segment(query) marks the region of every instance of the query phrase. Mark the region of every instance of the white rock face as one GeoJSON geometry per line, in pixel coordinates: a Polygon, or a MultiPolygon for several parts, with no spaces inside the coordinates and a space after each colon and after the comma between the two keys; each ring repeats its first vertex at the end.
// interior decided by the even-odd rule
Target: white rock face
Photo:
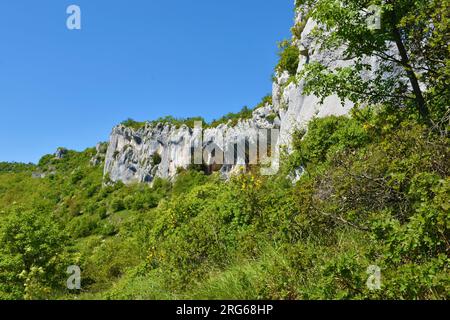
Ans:
{"type": "Polygon", "coordinates": [[[140,182],[151,183],[155,177],[170,179],[175,177],[180,167],[185,169],[194,164],[204,164],[209,171],[219,171],[225,176],[247,163],[250,156],[246,153],[246,145],[256,145],[258,129],[271,129],[279,126],[280,120],[276,119],[272,122],[265,118],[272,113],[272,107],[267,105],[254,111],[252,119],[240,121],[233,127],[223,124],[215,128],[190,128],[184,125],[178,128],[173,125],[161,123],[154,125],[148,123],[143,128],[136,130],[120,125],[113,129],[106,154],[104,172],[112,181],[121,181],[127,184],[140,182]],[[200,150],[200,162],[195,162],[194,150],[200,150]]]}
{"type": "MultiPolygon", "coordinates": [[[[273,86],[273,108],[279,113],[281,121],[280,128],[280,135],[278,147],[284,147],[291,152],[292,136],[296,129],[305,129],[310,121],[316,117],[320,118],[333,115],[338,116],[347,115],[354,106],[350,101],[342,102],[337,95],[333,95],[325,99],[321,105],[318,98],[312,95],[306,95],[303,93],[304,81],[300,80],[297,84],[292,82],[286,85],[290,75],[286,72],[277,76],[273,86]]],[[[354,60],[344,59],[344,52],[345,48],[339,48],[333,51],[321,51],[312,34],[313,29],[318,25],[313,19],[308,19],[305,23],[299,40],[294,35],[292,41],[296,45],[297,45],[301,54],[299,58],[299,65],[297,71],[297,75],[304,69],[306,65],[312,62],[318,62],[331,70],[340,67],[347,67],[354,64],[354,60]]],[[[367,57],[363,59],[363,63],[371,66],[371,71],[360,74],[363,79],[370,79],[374,78],[377,70],[382,63],[380,59],[375,57],[367,57]]],[[[392,66],[393,70],[385,76],[398,79],[405,78],[403,71],[392,66]]],[[[389,55],[398,56],[398,52],[393,42],[390,47],[389,55]]],[[[301,23],[303,20],[302,13],[298,11],[295,19],[295,23],[301,23]]],[[[307,15],[307,10],[304,10],[304,14],[307,15]]]]}
{"type": "MultiPolygon", "coordinates": [[[[347,102],[343,105],[337,96],[329,96],[321,105],[317,97],[310,95],[303,95],[303,89],[304,83],[301,79],[297,84],[293,82],[285,85],[290,75],[286,73],[278,75],[273,85],[273,95],[274,109],[278,111],[281,119],[280,134],[278,145],[280,147],[284,147],[291,152],[292,136],[295,130],[300,129],[305,129],[309,121],[316,117],[323,117],[331,115],[338,116],[348,114],[354,104],[347,102]]],[[[342,60],[342,51],[326,52],[321,52],[311,36],[311,32],[317,25],[314,20],[308,19],[302,32],[300,40],[293,38],[293,43],[297,45],[301,53],[297,73],[300,73],[307,64],[316,61],[331,67],[342,67],[350,65],[351,62],[342,60]]],[[[295,19],[296,23],[300,23],[303,21],[302,14],[298,12],[295,19]]]]}
{"type": "Polygon", "coordinates": [[[155,176],[167,178],[175,174],[177,167],[183,167],[184,161],[190,154],[189,142],[191,141],[192,133],[187,126],[177,129],[167,125],[160,124],[155,126],[146,125],[145,127],[136,131],[130,128],[120,125],[114,128],[111,135],[105,161],[104,173],[109,175],[109,178],[113,181],[121,181],[125,183],[144,182],[150,183],[155,176]]]}
{"type": "MultiPolygon", "coordinates": [[[[239,121],[236,126],[222,125],[216,128],[209,128],[201,132],[185,126],[177,128],[168,124],[148,125],[138,130],[133,130],[120,125],[113,129],[105,159],[104,173],[113,181],[121,181],[125,183],[142,182],[151,183],[155,177],[166,178],[170,179],[175,177],[179,168],[186,168],[193,163],[193,148],[201,146],[205,151],[205,161],[211,171],[220,171],[224,176],[228,176],[239,168],[249,162],[249,149],[244,146],[250,142],[255,142],[255,132],[260,129],[279,129],[278,138],[274,145],[278,148],[274,151],[275,158],[280,156],[278,150],[284,147],[291,152],[292,136],[296,129],[304,129],[313,118],[334,115],[338,116],[347,114],[353,106],[349,101],[343,104],[337,96],[328,97],[321,105],[317,97],[303,94],[303,81],[287,83],[291,77],[288,72],[276,75],[272,90],[273,105],[267,105],[254,111],[252,119],[239,121]],[[225,152],[236,151],[234,162],[230,164],[224,159],[225,165],[212,165],[219,159],[213,150],[214,146],[225,152]]],[[[349,66],[353,61],[343,60],[343,49],[330,52],[321,52],[310,33],[317,24],[310,18],[306,23],[299,40],[293,37],[293,43],[299,47],[301,53],[297,73],[301,72],[305,66],[313,61],[317,61],[331,68],[349,66]]],[[[297,24],[303,20],[302,15],[299,11],[294,19],[297,24]]],[[[378,61],[373,60],[367,61],[376,69],[378,61]]]]}

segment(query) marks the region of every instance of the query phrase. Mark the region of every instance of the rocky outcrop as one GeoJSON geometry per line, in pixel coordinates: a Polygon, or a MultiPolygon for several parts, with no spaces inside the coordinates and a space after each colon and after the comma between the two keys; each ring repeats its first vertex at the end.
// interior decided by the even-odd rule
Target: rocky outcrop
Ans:
{"type": "Polygon", "coordinates": [[[273,110],[269,104],[254,111],[251,119],[239,121],[234,127],[229,124],[222,124],[214,128],[191,128],[186,125],[178,127],[168,123],[161,123],[155,124],[149,123],[137,130],[121,125],[114,128],[111,134],[105,159],[104,173],[113,181],[121,181],[125,183],[133,183],[138,182],[151,183],[155,177],[170,179],[174,177],[181,168],[185,169],[194,164],[199,164],[209,171],[220,171],[224,176],[228,176],[235,169],[248,163],[248,155],[246,151],[246,145],[255,144],[258,130],[276,128],[280,123],[279,119],[268,119],[273,110]],[[200,163],[196,156],[196,152],[200,152],[200,163]],[[227,158],[227,154],[232,154],[233,159],[227,158]],[[219,159],[219,153],[223,155],[219,159]]]}
{"type": "MultiPolygon", "coordinates": [[[[312,95],[303,95],[304,80],[289,82],[290,76],[286,71],[277,75],[273,85],[272,91],[274,104],[273,108],[277,111],[281,118],[280,136],[278,144],[279,147],[286,147],[289,152],[292,141],[292,136],[295,130],[299,129],[306,128],[308,122],[317,117],[323,117],[331,115],[344,115],[348,113],[353,106],[349,101],[343,104],[337,96],[330,96],[321,104],[318,98],[312,95]]],[[[296,15],[295,22],[296,26],[301,25],[303,29],[299,38],[294,35],[292,41],[298,47],[300,52],[299,63],[297,73],[301,72],[306,64],[316,61],[328,66],[340,67],[348,65],[352,62],[342,60],[342,52],[336,51],[320,51],[311,34],[312,31],[317,24],[313,19],[304,19],[305,11],[298,11],[296,15]]]]}
{"type": "Polygon", "coordinates": [[[54,157],[57,159],[63,159],[66,155],[68,153],[68,149],[60,147],[59,147],[54,154],[54,157]]]}
{"type": "MultiPolygon", "coordinates": [[[[332,115],[340,116],[348,114],[354,106],[350,101],[341,101],[336,94],[328,97],[321,103],[318,97],[311,95],[305,95],[303,89],[305,84],[303,80],[297,78],[298,82],[289,81],[291,78],[287,72],[281,74],[277,74],[273,86],[273,108],[279,115],[281,120],[280,131],[279,147],[286,147],[289,152],[294,131],[298,129],[304,129],[311,120],[316,117],[320,118],[332,115]]],[[[297,9],[294,27],[300,32],[294,32],[292,43],[296,45],[299,49],[300,54],[297,75],[304,69],[306,65],[312,62],[317,62],[331,70],[338,68],[347,67],[354,64],[355,60],[344,58],[345,47],[341,47],[334,50],[321,50],[313,35],[313,29],[319,26],[314,20],[307,18],[309,9],[304,7],[297,9]]],[[[368,56],[362,59],[363,63],[371,66],[371,70],[361,74],[363,80],[375,79],[377,72],[384,63],[380,58],[368,56]]],[[[383,70],[385,76],[398,79],[405,77],[403,70],[390,64],[390,71],[383,70]]],[[[393,42],[390,47],[389,55],[394,56],[398,56],[398,52],[393,42]]]]}
{"type": "Polygon", "coordinates": [[[108,148],[108,143],[102,142],[104,143],[98,143],[96,146],[96,154],[92,158],[90,161],[91,166],[98,166],[104,163],[106,156],[106,155],[108,148]]]}
{"type": "MultiPolygon", "coordinates": [[[[267,104],[255,110],[251,119],[241,120],[234,127],[226,123],[215,128],[195,129],[185,126],[177,127],[165,123],[155,124],[147,123],[143,128],[136,130],[120,125],[113,129],[106,154],[104,172],[112,181],[121,181],[125,183],[142,182],[151,183],[155,177],[174,178],[180,168],[186,168],[194,162],[193,150],[201,149],[204,155],[203,165],[210,171],[220,171],[225,177],[234,171],[252,161],[248,145],[259,139],[257,132],[261,129],[274,129],[279,130],[276,135],[272,134],[272,139],[276,136],[276,140],[271,144],[277,147],[272,154],[276,162],[281,149],[291,150],[292,138],[295,130],[305,128],[314,117],[323,117],[331,115],[346,115],[353,106],[350,102],[342,103],[337,96],[330,96],[320,105],[318,97],[303,94],[304,82],[285,71],[276,74],[272,90],[272,105],[267,104]],[[233,162],[219,165],[216,150],[227,152],[234,151],[233,162]]],[[[343,59],[343,49],[330,52],[320,51],[312,36],[312,31],[316,25],[314,20],[304,19],[305,9],[296,13],[295,26],[301,26],[300,32],[294,32],[292,43],[298,46],[300,54],[297,73],[300,73],[307,64],[316,61],[331,68],[348,66],[353,62],[343,59]]],[[[365,61],[372,64],[376,70],[377,60],[365,61]]],[[[258,161],[263,160],[258,155],[258,161]]],[[[297,177],[302,172],[296,172],[297,177]]]]}

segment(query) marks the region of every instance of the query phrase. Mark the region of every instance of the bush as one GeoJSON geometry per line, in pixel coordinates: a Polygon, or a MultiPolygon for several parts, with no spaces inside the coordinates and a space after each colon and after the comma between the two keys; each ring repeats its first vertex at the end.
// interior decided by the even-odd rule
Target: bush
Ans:
{"type": "Polygon", "coordinates": [[[67,226],[66,229],[72,237],[76,238],[83,238],[94,234],[97,230],[98,225],[100,221],[100,217],[95,215],[89,215],[85,214],[72,220],[67,226]]]}
{"type": "Polygon", "coordinates": [[[139,122],[134,120],[130,118],[128,118],[128,119],[120,123],[124,126],[130,128],[136,130],[140,129],[144,127],[146,123],[144,122],[139,122]]]}
{"type": "Polygon", "coordinates": [[[255,108],[256,109],[263,107],[268,104],[268,105],[272,105],[273,103],[272,98],[272,94],[270,94],[266,95],[266,96],[262,98],[261,102],[259,103],[258,104],[255,108]]]}
{"type": "Polygon", "coordinates": [[[161,155],[160,157],[159,153],[155,152],[152,156],[151,158],[151,162],[152,166],[156,166],[160,164],[162,160],[161,155]]]}
{"type": "Polygon", "coordinates": [[[39,299],[48,298],[57,291],[61,292],[64,288],[61,284],[61,280],[66,276],[64,268],[68,265],[66,260],[68,256],[64,252],[67,244],[66,239],[57,223],[49,216],[40,212],[30,211],[23,211],[19,208],[17,212],[8,219],[2,226],[0,236],[0,299],[30,299],[35,298],[39,299]]]}
{"type": "Polygon", "coordinates": [[[284,71],[288,71],[289,75],[293,76],[297,74],[297,71],[299,63],[300,52],[297,46],[293,45],[288,41],[284,41],[279,44],[279,61],[276,67],[276,72],[281,73],[284,71]]]}
{"type": "Polygon", "coordinates": [[[189,171],[182,172],[178,175],[174,183],[173,188],[173,192],[176,196],[190,191],[193,187],[198,186],[203,184],[207,181],[207,177],[205,175],[203,171],[187,170],[189,171]]]}
{"type": "Polygon", "coordinates": [[[118,198],[113,198],[110,204],[110,210],[113,212],[117,212],[121,211],[125,209],[125,205],[123,200],[118,198]]]}
{"type": "Polygon", "coordinates": [[[246,106],[244,106],[239,113],[229,113],[226,115],[217,120],[211,121],[213,122],[209,125],[212,127],[216,127],[220,125],[221,124],[230,124],[230,126],[235,126],[238,122],[239,120],[243,120],[250,119],[252,116],[253,112],[254,111],[246,106]]]}
{"type": "Polygon", "coordinates": [[[33,170],[36,166],[35,165],[31,163],[27,164],[23,163],[0,162],[0,173],[16,173],[25,172],[33,170]]]}
{"type": "Polygon", "coordinates": [[[323,162],[331,155],[340,150],[354,150],[370,141],[370,136],[360,123],[353,119],[342,116],[340,117],[331,116],[324,118],[318,118],[311,121],[308,126],[307,135],[303,132],[297,132],[294,138],[294,147],[305,163],[312,162],[314,163],[323,162]]]}

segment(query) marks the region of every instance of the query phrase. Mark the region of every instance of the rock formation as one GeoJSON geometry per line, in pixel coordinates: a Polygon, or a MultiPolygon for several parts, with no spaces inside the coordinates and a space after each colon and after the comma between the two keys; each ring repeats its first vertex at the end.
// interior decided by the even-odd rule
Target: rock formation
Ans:
{"type": "MultiPolygon", "coordinates": [[[[296,129],[305,128],[308,122],[315,117],[322,117],[330,115],[346,115],[353,106],[348,102],[343,105],[337,96],[328,97],[321,105],[317,97],[303,94],[303,82],[291,81],[292,75],[286,72],[277,72],[273,85],[271,105],[267,104],[255,110],[251,119],[241,120],[234,126],[223,124],[215,128],[204,129],[201,144],[202,148],[208,150],[205,155],[207,165],[212,165],[214,161],[214,152],[210,148],[213,143],[218,149],[225,151],[238,145],[234,163],[213,167],[211,171],[220,171],[225,177],[248,161],[248,150],[242,150],[246,144],[254,138],[254,131],[261,129],[279,129],[279,134],[276,143],[277,148],[274,156],[278,158],[281,147],[285,147],[289,152],[292,141],[292,135],[296,129]]],[[[142,182],[151,182],[155,177],[172,178],[176,175],[179,168],[187,168],[192,161],[192,151],[194,147],[199,147],[201,132],[185,125],[179,127],[166,123],[153,124],[147,123],[144,127],[136,130],[120,125],[113,129],[106,154],[104,172],[112,181],[121,181],[125,183],[142,182]]],[[[295,27],[301,26],[301,32],[293,36],[292,43],[299,47],[300,54],[297,75],[310,61],[317,61],[332,67],[349,65],[351,61],[342,60],[342,51],[322,52],[315,43],[311,33],[316,24],[312,19],[303,19],[303,14],[298,10],[295,20],[295,27]]]]}

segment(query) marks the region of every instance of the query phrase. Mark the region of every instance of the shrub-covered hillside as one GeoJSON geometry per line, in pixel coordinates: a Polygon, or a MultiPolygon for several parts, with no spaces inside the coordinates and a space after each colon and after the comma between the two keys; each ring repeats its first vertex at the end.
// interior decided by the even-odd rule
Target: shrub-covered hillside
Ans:
{"type": "Polygon", "coordinates": [[[70,152],[62,159],[45,156],[36,169],[49,174],[43,178],[32,178],[32,170],[0,173],[0,267],[0,299],[84,298],[128,299],[223,298],[274,299],[359,299],[364,298],[445,299],[450,291],[448,263],[449,237],[449,151],[448,137],[440,135],[413,120],[381,110],[367,110],[354,112],[353,118],[331,117],[313,121],[306,136],[299,131],[293,154],[285,159],[283,168],[277,176],[268,178],[259,175],[257,170],[233,177],[229,182],[195,171],[182,171],[174,184],[159,179],[152,187],[144,185],[125,186],[120,184],[102,186],[101,168],[88,164],[95,151],[70,152]],[[82,289],[76,292],[65,290],[68,265],[80,265],[82,272],[82,289]],[[367,268],[372,265],[380,266],[382,274],[382,288],[371,292],[367,287],[367,268]],[[295,185],[286,176],[301,165],[306,171],[295,185]]]}

